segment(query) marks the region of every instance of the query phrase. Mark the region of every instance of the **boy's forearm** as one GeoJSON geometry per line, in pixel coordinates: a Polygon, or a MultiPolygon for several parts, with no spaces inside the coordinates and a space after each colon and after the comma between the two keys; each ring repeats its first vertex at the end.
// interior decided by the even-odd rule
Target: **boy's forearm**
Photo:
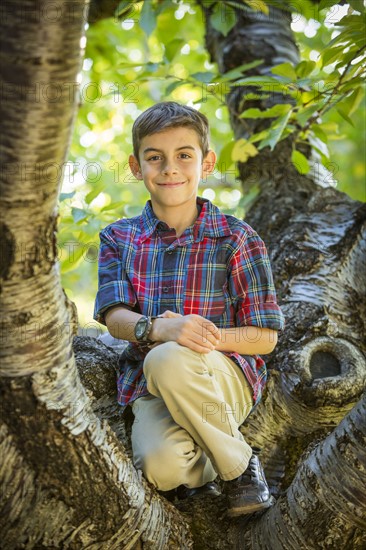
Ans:
{"type": "MultiPolygon", "coordinates": [[[[123,307],[116,306],[107,311],[105,315],[105,319],[108,330],[111,335],[116,338],[133,342],[137,342],[134,330],[137,322],[143,315],[132,311],[123,307]]],[[[169,339],[169,321],[172,319],[166,318],[169,317],[166,313],[160,317],[166,317],[165,319],[153,319],[152,328],[149,335],[149,339],[159,342],[168,341],[169,339]]],[[[172,314],[175,317],[181,317],[180,315],[172,314]]]]}
{"type": "Polygon", "coordinates": [[[106,323],[109,333],[115,338],[130,341],[136,341],[134,333],[134,329],[137,322],[143,315],[134,312],[122,307],[114,307],[107,311],[105,318],[106,323]]]}
{"type": "MultiPolygon", "coordinates": [[[[219,336],[218,329],[213,323],[198,315],[189,315],[185,316],[167,310],[157,318],[152,321],[152,326],[149,335],[149,340],[157,344],[170,341],[174,341],[201,353],[207,353],[213,350],[217,344],[219,336]]],[[[116,306],[107,311],[105,318],[108,330],[113,337],[120,339],[136,342],[135,331],[136,324],[142,315],[119,306],[116,306]]]]}
{"type": "MultiPolygon", "coordinates": [[[[217,351],[235,352],[246,355],[258,355],[270,353],[275,347],[277,343],[277,331],[270,329],[251,326],[239,327],[223,329],[219,329],[221,339],[215,347],[217,351]]],[[[141,318],[141,314],[134,312],[122,307],[116,307],[108,310],[105,316],[107,327],[111,335],[116,338],[133,342],[136,341],[134,330],[137,321],[141,318]]],[[[153,328],[151,332],[151,336],[153,340],[162,341],[169,341],[169,322],[172,319],[157,319],[153,324],[153,328]]],[[[202,330],[202,339],[205,339],[205,330],[202,330]]]]}
{"type": "Polygon", "coordinates": [[[246,355],[258,355],[271,353],[277,344],[277,331],[271,329],[252,326],[246,326],[244,327],[236,327],[224,329],[219,329],[221,334],[221,339],[219,343],[216,347],[216,350],[220,351],[235,352],[246,355]]]}

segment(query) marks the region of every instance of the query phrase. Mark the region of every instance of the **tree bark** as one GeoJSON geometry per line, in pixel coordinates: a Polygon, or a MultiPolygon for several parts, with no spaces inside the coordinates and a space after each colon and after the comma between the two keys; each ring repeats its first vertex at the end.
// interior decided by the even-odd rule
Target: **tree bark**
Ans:
{"type": "Polygon", "coordinates": [[[366,460],[366,395],[362,399],[342,421],[337,428],[306,457],[299,468],[293,481],[285,495],[281,496],[276,505],[257,521],[253,521],[249,526],[236,526],[237,544],[238,549],[259,548],[263,550],[284,550],[296,548],[301,550],[346,548],[359,549],[365,548],[366,542],[366,460]]]}
{"type": "Polygon", "coordinates": [[[1,540],[4,548],[97,548],[110,549],[133,548],[141,538],[146,548],[190,548],[191,542],[186,523],[175,508],[157,495],[134,468],[117,436],[105,422],[97,417],[78,375],[71,345],[71,337],[77,325],[74,309],[62,290],[57,261],[56,237],[58,189],[69,144],[77,97],[77,74],[80,69],[81,53],[80,45],[88,7],[84,1],[48,3],[18,1],[13,2],[1,21],[1,35],[3,40],[1,72],[3,97],[1,156],[2,164],[1,194],[2,198],[1,310],[2,326],[1,376],[0,383],[2,402],[0,428],[2,463],[0,474],[2,510],[1,521],[1,540]]]}
{"type": "MultiPolygon", "coordinates": [[[[270,378],[263,402],[243,426],[241,431],[252,445],[262,447],[262,460],[274,494],[280,495],[287,489],[288,502],[292,502],[291,495],[298,494],[301,501],[307,497],[299,474],[293,479],[303,452],[332,429],[357,402],[365,388],[366,373],[364,339],[366,316],[364,305],[365,283],[359,278],[365,267],[365,206],[330,187],[319,187],[319,175],[300,176],[288,161],[292,148],[291,139],[286,139],[278,144],[273,152],[266,148],[240,167],[244,194],[254,182],[260,186],[260,192],[245,219],[258,231],[268,246],[279,299],[287,320],[286,329],[280,337],[278,346],[268,362],[270,369],[270,378]]],[[[223,73],[233,68],[257,59],[259,51],[265,63],[252,70],[252,74],[267,74],[274,65],[285,62],[297,63],[298,55],[290,27],[290,15],[272,7],[268,17],[259,12],[247,13],[237,9],[238,22],[226,38],[210,26],[209,9],[204,9],[206,16],[206,44],[213,60],[223,73]]],[[[292,548],[293,540],[288,531],[282,531],[277,541],[261,534],[265,521],[267,526],[290,524],[298,540],[308,540],[308,548],[327,548],[326,540],[338,540],[340,547],[345,547],[358,527],[347,517],[338,539],[336,517],[330,529],[318,528],[318,540],[312,539],[313,517],[308,523],[296,521],[290,513],[287,517],[281,499],[272,511],[267,513],[253,537],[243,536],[248,548],[292,548]]],[[[225,98],[236,138],[247,137],[263,129],[264,119],[246,121],[238,117],[243,110],[253,107],[262,107],[285,100],[275,93],[266,98],[248,101],[247,96],[254,88],[234,85],[225,98]]],[[[364,457],[349,463],[353,482],[366,462],[364,457]]],[[[320,468],[317,473],[320,477],[312,498],[321,500],[321,487],[326,477],[326,471],[320,468]]],[[[347,502],[349,492],[338,485],[339,499],[347,502]]],[[[337,469],[339,465],[330,460],[330,465],[337,469]]],[[[309,155],[310,147],[303,150],[309,155]]],[[[241,529],[245,533],[245,521],[241,529]]]]}

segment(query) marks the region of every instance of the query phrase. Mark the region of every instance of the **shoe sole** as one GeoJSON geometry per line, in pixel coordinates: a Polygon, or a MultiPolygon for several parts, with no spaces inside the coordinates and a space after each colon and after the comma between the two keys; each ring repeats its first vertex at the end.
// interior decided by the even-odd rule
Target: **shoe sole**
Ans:
{"type": "Polygon", "coordinates": [[[227,513],[229,517],[235,517],[250,514],[262,510],[266,509],[270,507],[275,503],[275,499],[271,496],[266,502],[249,505],[245,505],[228,509],[227,513]]]}

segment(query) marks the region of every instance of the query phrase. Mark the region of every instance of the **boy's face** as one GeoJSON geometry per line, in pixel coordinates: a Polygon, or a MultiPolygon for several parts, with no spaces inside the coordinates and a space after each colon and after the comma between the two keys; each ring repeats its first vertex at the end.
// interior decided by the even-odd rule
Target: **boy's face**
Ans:
{"type": "Polygon", "coordinates": [[[196,208],[196,201],[197,191],[200,179],[213,171],[215,165],[216,157],[213,151],[208,152],[204,160],[197,133],[193,129],[184,127],[177,127],[147,136],[142,139],[139,152],[139,163],[135,156],[131,155],[129,161],[131,170],[136,178],[143,181],[151,196],[152,206],[158,210],[180,206],[196,208]]]}

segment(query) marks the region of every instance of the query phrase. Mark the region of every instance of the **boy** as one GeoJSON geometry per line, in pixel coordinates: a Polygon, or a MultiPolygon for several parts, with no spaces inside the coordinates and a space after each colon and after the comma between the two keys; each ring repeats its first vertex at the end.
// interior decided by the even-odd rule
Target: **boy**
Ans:
{"type": "Polygon", "coordinates": [[[208,145],[208,119],[195,109],[172,102],[162,102],[148,109],[137,118],[133,127],[133,152],[128,161],[134,177],[143,181],[151,196],[140,216],[115,222],[102,231],[99,264],[99,288],[96,300],[95,319],[106,324],[112,336],[131,342],[121,356],[121,374],[118,381],[118,399],[121,406],[131,405],[135,417],[131,434],[134,464],[144,472],[145,477],[162,492],[178,488],[181,498],[203,493],[219,494],[214,481],[219,474],[228,500],[228,513],[232,516],[250,513],[269,507],[272,500],[258,457],[243,438],[239,428],[261,396],[266,377],[265,363],[257,354],[269,354],[277,343],[277,330],[284,328],[283,316],[277,303],[270,266],[264,243],[248,224],[232,216],[223,215],[210,201],[197,197],[198,182],[213,171],[217,157],[208,145]]]}

